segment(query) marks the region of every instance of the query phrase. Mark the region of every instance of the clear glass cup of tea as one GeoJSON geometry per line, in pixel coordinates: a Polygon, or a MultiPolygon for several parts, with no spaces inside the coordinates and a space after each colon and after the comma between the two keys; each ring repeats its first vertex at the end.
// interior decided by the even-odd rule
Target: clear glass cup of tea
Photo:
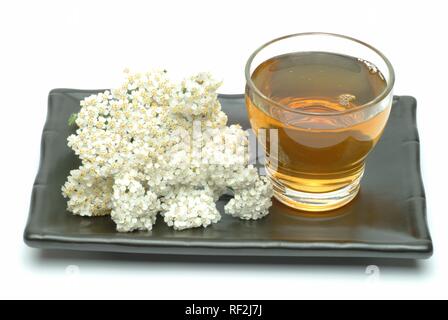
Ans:
{"type": "Polygon", "coordinates": [[[361,41],[342,35],[323,33],[299,33],[278,38],[260,46],[250,57],[245,67],[246,82],[246,105],[251,125],[265,151],[266,172],[273,185],[275,197],[281,202],[293,208],[308,211],[325,211],[335,209],[349,203],[358,193],[365,166],[366,157],[379,140],[389,116],[393,97],[394,71],[390,62],[380,51],[361,41]]]}

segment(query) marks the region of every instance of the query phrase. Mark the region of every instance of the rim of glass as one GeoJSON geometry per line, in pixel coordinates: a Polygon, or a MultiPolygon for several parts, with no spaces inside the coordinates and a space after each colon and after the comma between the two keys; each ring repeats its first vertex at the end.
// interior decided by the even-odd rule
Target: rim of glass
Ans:
{"type": "Polygon", "coordinates": [[[354,112],[376,104],[389,95],[392,90],[395,80],[395,73],[392,65],[385,55],[380,51],[374,47],[364,42],[354,38],[340,34],[321,32],[307,32],[303,33],[299,33],[291,34],[276,38],[262,45],[251,54],[245,66],[245,74],[246,82],[262,99],[266,100],[270,103],[275,105],[290,112],[298,113],[308,115],[328,116],[344,114],[354,112]],[[261,51],[272,44],[288,38],[304,36],[311,36],[313,35],[317,35],[341,38],[355,42],[373,51],[381,57],[385,63],[389,72],[389,80],[384,90],[373,99],[363,104],[347,110],[322,113],[304,111],[290,108],[287,106],[277,102],[271,99],[262,93],[253,82],[251,76],[250,68],[254,59],[260,51],[261,51]]]}

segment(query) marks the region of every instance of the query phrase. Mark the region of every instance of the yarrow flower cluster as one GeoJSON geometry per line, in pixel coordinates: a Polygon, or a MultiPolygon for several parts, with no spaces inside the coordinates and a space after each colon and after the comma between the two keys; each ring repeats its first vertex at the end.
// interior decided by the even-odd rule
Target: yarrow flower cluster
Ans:
{"type": "Polygon", "coordinates": [[[169,80],[165,70],[155,70],[144,74],[127,72],[126,80],[120,88],[90,96],[81,101],[81,109],[75,119],[78,130],[68,138],[68,146],[72,148],[82,161],[82,165],[76,170],[72,170],[61,191],[68,200],[68,210],[75,214],[83,216],[100,216],[110,214],[119,232],[128,232],[136,230],[151,230],[159,213],[168,225],[178,230],[209,225],[218,222],[222,217],[214,204],[222,194],[231,190],[234,196],[225,207],[225,213],[243,219],[258,219],[266,215],[271,204],[272,188],[267,179],[258,175],[256,168],[249,164],[248,135],[237,125],[227,126],[227,117],[221,108],[216,91],[220,84],[207,73],[199,73],[178,83],[169,80]]]}

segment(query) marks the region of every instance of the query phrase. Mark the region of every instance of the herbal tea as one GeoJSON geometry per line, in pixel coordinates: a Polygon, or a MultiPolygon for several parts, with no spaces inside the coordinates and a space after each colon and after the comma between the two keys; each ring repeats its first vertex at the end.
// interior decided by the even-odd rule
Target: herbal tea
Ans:
{"type": "MultiPolygon", "coordinates": [[[[385,90],[387,83],[380,71],[372,63],[349,56],[323,52],[301,52],[286,54],[274,57],[264,62],[255,69],[251,77],[255,86],[265,97],[247,92],[246,103],[251,124],[256,133],[261,129],[277,129],[278,145],[272,151],[272,131],[267,130],[266,140],[261,140],[265,148],[267,162],[266,169],[273,182],[276,197],[281,201],[291,205],[285,189],[308,193],[325,193],[335,191],[352,184],[357,188],[364,169],[364,160],[381,135],[390,111],[390,104],[375,109],[375,106],[353,112],[357,107],[372,101],[385,90]]],[[[302,206],[295,207],[313,211],[312,207],[302,206]]]]}

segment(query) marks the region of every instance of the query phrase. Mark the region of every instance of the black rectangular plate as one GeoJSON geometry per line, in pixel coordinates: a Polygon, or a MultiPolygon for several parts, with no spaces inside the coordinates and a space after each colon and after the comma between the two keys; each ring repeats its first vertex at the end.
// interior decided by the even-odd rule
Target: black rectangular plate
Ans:
{"type": "MultiPolygon", "coordinates": [[[[395,97],[390,117],[383,136],[374,151],[369,155],[360,193],[351,203],[323,217],[315,218],[294,215],[293,210],[275,201],[270,214],[265,218],[258,221],[243,221],[224,215],[220,222],[205,229],[201,228],[182,231],[176,231],[166,226],[160,218],[151,232],[117,233],[110,217],[87,218],[73,215],[66,210],[66,201],[61,194],[61,188],[70,170],[79,166],[79,160],[67,146],[66,139],[75,130],[66,124],[71,113],[79,111],[81,99],[100,90],[55,89],[50,92],[47,119],[43,132],[40,166],[33,188],[29,216],[24,236],[26,242],[29,246],[38,248],[187,255],[301,256],[409,258],[414,259],[427,258],[432,255],[432,243],[426,221],[426,204],[419,163],[419,142],[416,124],[416,99],[407,96],[395,97]]],[[[231,123],[239,123],[245,128],[249,127],[243,95],[220,95],[220,101],[231,123]]],[[[218,207],[222,211],[225,200],[219,200],[218,207]]]]}

